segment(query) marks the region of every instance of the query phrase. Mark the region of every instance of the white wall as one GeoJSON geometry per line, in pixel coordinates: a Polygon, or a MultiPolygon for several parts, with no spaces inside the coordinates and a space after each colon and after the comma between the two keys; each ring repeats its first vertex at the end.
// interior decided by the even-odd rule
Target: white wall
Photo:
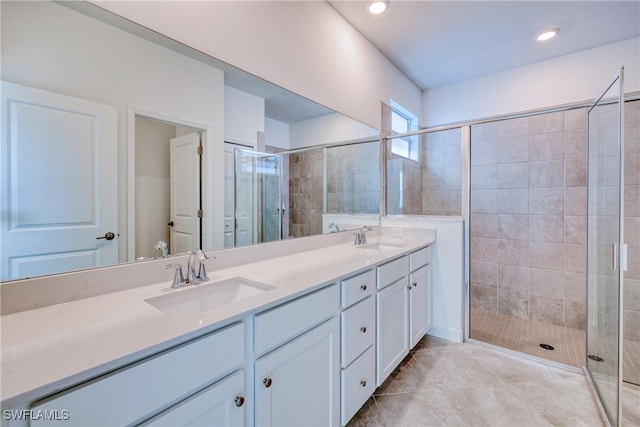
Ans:
{"type": "Polygon", "coordinates": [[[115,106],[118,110],[118,160],[119,254],[121,262],[127,259],[128,173],[128,108],[157,114],[196,127],[207,127],[206,150],[205,205],[206,228],[211,231],[205,236],[205,242],[216,240],[222,248],[223,218],[223,204],[213,202],[213,195],[223,193],[223,73],[219,70],[54,3],[44,2],[2,2],[2,79],[21,84],[115,106]]]}
{"type": "Polygon", "coordinates": [[[333,113],[311,119],[301,121],[290,124],[290,145],[291,149],[326,143],[330,143],[371,136],[375,138],[379,138],[379,132],[378,130],[343,115],[341,114],[333,113]]]}
{"type": "Polygon", "coordinates": [[[435,302],[432,306],[433,314],[433,324],[428,333],[434,336],[457,342],[462,342],[464,338],[464,246],[464,239],[463,220],[454,218],[409,217],[382,217],[380,226],[390,227],[436,229],[436,243],[434,247],[432,258],[432,297],[435,302]]]}
{"type": "Polygon", "coordinates": [[[626,93],[640,90],[640,37],[611,44],[464,81],[423,91],[423,125],[434,126],[542,108],[576,102],[591,101],[603,91],[613,78],[620,66],[625,65],[625,89],[626,93]]]}
{"type": "Polygon", "coordinates": [[[289,124],[270,118],[265,118],[265,145],[280,148],[286,150],[290,149],[290,143],[289,141],[290,137],[289,132],[290,134],[289,124]]]}
{"type": "Polygon", "coordinates": [[[225,141],[256,146],[258,132],[265,132],[265,100],[259,97],[226,85],[224,88],[224,135],[225,141]]]}
{"type": "Polygon", "coordinates": [[[421,112],[421,91],[325,1],[312,1],[256,2],[235,1],[171,2],[159,2],[93,1],[95,4],[195,48],[216,58],[376,128],[380,125],[380,101],[388,102],[392,98],[419,116],[421,112]]]}

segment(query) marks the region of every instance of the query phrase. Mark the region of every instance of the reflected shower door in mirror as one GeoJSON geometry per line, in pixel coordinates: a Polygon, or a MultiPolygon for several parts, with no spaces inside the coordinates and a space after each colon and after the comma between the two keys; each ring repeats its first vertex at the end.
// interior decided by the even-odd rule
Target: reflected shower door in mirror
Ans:
{"type": "MultiPolygon", "coordinates": [[[[282,236],[282,156],[256,152],[235,148],[233,152],[233,214],[234,230],[228,238],[225,234],[225,243],[227,247],[242,246],[280,240],[282,236]]],[[[230,196],[225,199],[230,202],[230,196]]],[[[231,165],[225,164],[226,168],[231,165]]],[[[228,171],[226,176],[231,175],[228,171]]]]}
{"type": "MultiPolygon", "coordinates": [[[[75,148],[64,136],[41,140],[47,149],[26,157],[22,156],[35,146],[13,140],[12,153],[21,153],[21,158],[11,158],[5,143],[1,155],[2,260],[0,281],[23,278],[163,256],[155,246],[163,240],[172,254],[201,246],[204,250],[222,249],[226,244],[224,153],[225,139],[268,152],[271,145],[285,151],[302,147],[377,135],[377,130],[273,85],[86,2],[2,1],[0,5],[1,80],[106,107],[112,116],[108,138],[98,132],[108,125],[104,120],[75,148]],[[157,121],[189,127],[190,131],[169,131],[169,139],[195,131],[202,135],[203,154],[200,168],[190,163],[177,178],[185,187],[177,193],[175,209],[190,207],[181,231],[177,225],[186,212],[171,213],[167,142],[142,144],[136,134],[142,127],[143,116],[157,121]],[[79,229],[88,233],[93,246],[65,247],[62,253],[53,253],[47,246],[53,242],[71,243],[79,229]],[[73,161],[73,167],[54,168],[54,159],[73,161]],[[34,252],[11,252],[14,245],[27,244],[34,252]],[[63,182],[74,182],[76,190],[62,191],[63,182]],[[109,190],[102,190],[103,172],[108,174],[109,190]],[[10,162],[24,162],[30,169],[16,169],[10,162]],[[199,199],[202,218],[192,212],[199,199]],[[56,233],[36,237],[35,229],[56,233]],[[264,135],[263,145],[257,143],[260,132],[264,135]],[[104,149],[110,150],[108,155],[96,157],[104,149]],[[201,175],[200,190],[195,172],[201,175]],[[109,162],[99,167],[104,157],[109,162]],[[232,91],[236,98],[225,96],[232,91]]],[[[87,134],[87,122],[69,114],[57,114],[80,127],[70,131],[75,138],[87,134]]],[[[15,129],[2,123],[3,141],[9,141],[15,129]]],[[[287,234],[288,227],[282,227],[284,237],[312,234],[287,234]]],[[[302,197],[299,211],[310,209],[302,197]]],[[[251,243],[272,238],[266,235],[262,240],[254,236],[251,243]]],[[[42,110],[22,109],[32,115],[42,110]]],[[[189,155],[184,162],[198,162],[189,155]]],[[[292,216],[284,214],[283,225],[292,216]]]]}

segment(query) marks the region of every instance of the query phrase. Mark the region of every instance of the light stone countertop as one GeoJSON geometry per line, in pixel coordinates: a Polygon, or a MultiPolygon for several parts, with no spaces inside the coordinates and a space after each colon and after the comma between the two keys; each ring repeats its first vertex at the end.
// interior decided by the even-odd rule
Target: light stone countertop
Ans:
{"type": "Polygon", "coordinates": [[[1,399],[3,408],[22,407],[41,397],[46,396],[199,336],[274,306],[335,281],[433,243],[435,239],[425,238],[371,237],[368,242],[391,241],[400,246],[393,250],[379,251],[358,248],[351,243],[343,243],[219,270],[208,271],[209,282],[195,286],[208,286],[218,281],[238,276],[276,287],[271,290],[243,300],[220,306],[208,312],[179,316],[166,314],[149,304],[146,299],[170,293],[183,292],[193,288],[170,289],[171,280],[98,296],[1,316],[1,399]]]}

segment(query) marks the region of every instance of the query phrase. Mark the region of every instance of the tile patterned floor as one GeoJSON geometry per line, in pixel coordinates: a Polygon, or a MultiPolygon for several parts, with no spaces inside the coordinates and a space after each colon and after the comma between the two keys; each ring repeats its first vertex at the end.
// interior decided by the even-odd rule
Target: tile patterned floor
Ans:
{"type": "Polygon", "coordinates": [[[581,374],[520,358],[470,343],[459,344],[452,343],[427,336],[419,343],[351,421],[348,426],[569,426],[602,426],[596,404],[589,390],[585,377],[581,374]]]}

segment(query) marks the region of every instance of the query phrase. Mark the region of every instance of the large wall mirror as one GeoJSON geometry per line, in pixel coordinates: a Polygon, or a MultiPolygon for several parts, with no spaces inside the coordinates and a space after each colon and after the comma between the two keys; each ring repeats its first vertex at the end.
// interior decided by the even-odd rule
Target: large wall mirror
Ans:
{"type": "Polygon", "coordinates": [[[119,17],[87,2],[1,1],[2,143],[0,154],[0,260],[0,281],[5,281],[160,257],[199,248],[213,250],[342,230],[379,222],[379,156],[378,131],[119,17]]]}

